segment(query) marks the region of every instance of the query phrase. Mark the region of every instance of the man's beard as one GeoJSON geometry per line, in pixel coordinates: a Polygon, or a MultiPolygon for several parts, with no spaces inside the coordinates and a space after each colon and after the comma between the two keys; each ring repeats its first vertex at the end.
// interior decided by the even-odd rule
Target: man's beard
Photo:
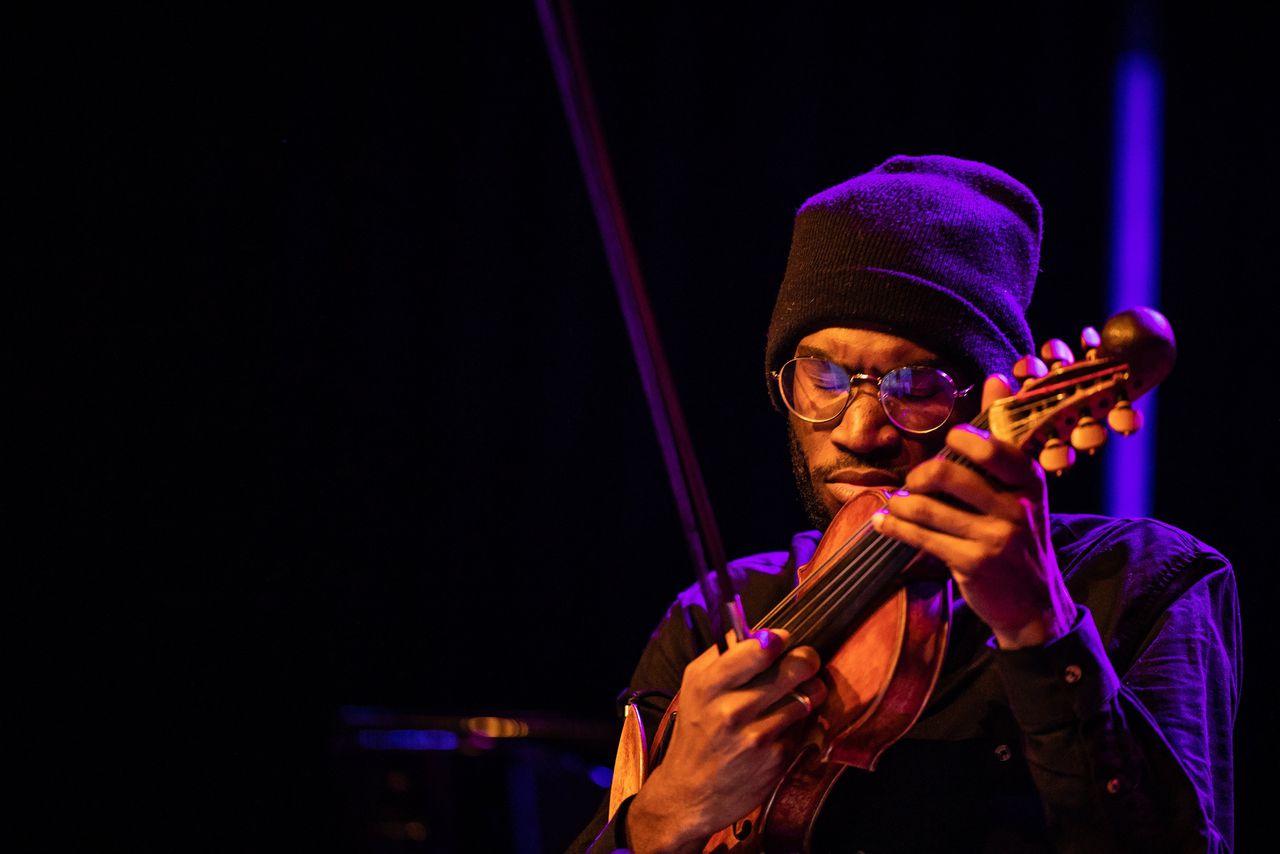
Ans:
{"type": "Polygon", "coordinates": [[[794,478],[806,513],[811,523],[820,531],[825,531],[832,520],[833,516],[821,499],[811,476],[806,457],[793,427],[788,423],[788,441],[794,478]]]}
{"type": "Polygon", "coordinates": [[[788,438],[793,474],[806,514],[813,525],[820,531],[825,531],[833,519],[833,515],[821,498],[819,491],[827,476],[842,468],[876,468],[899,474],[899,483],[903,479],[909,466],[897,451],[888,456],[857,457],[851,454],[845,454],[833,464],[811,471],[808,462],[793,425],[789,422],[787,426],[788,438]]]}

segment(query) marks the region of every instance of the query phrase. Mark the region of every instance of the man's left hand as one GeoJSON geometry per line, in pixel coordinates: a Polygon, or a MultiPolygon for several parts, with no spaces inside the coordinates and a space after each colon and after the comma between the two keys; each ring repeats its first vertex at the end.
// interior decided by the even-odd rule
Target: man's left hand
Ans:
{"type": "MultiPolygon", "coordinates": [[[[936,456],[909,472],[902,491],[890,498],[887,510],[872,517],[877,530],[934,555],[948,566],[962,596],[978,617],[990,626],[1000,647],[1010,649],[1046,643],[1070,631],[1077,610],[1066,589],[1050,542],[1047,494],[1044,471],[1037,462],[1012,445],[967,425],[951,429],[946,440],[947,448],[973,462],[981,472],[936,456]],[[941,494],[960,501],[965,508],[938,499],[941,494]]],[[[996,374],[984,384],[983,408],[1013,392],[1009,382],[996,374]]]]}

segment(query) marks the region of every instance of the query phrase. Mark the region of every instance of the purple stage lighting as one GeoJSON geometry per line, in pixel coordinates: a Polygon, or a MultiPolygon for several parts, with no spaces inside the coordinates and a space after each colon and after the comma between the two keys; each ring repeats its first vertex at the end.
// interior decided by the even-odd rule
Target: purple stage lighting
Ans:
{"type": "MultiPolygon", "coordinates": [[[[1159,308],[1159,255],[1161,194],[1162,78],[1158,61],[1151,51],[1141,50],[1123,53],[1117,64],[1115,104],[1110,289],[1110,314],[1139,304],[1159,308]]],[[[1106,457],[1106,511],[1113,516],[1151,516],[1152,482],[1155,430],[1156,393],[1150,393],[1141,405],[1146,417],[1143,430],[1115,444],[1106,457]]]]}
{"type": "Polygon", "coordinates": [[[443,730],[366,730],[358,731],[356,740],[360,747],[369,750],[430,751],[450,751],[458,749],[461,741],[456,733],[443,730]]]}

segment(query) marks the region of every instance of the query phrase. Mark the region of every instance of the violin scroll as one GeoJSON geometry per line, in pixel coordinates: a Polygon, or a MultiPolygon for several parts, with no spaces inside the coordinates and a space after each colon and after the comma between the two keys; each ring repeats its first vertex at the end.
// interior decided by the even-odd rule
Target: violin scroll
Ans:
{"type": "Polygon", "coordinates": [[[1062,339],[1052,339],[1043,345],[1038,355],[1026,355],[1013,366],[1014,377],[1022,384],[1017,394],[996,402],[988,412],[992,434],[1018,446],[1029,454],[1036,454],[1044,470],[1060,475],[1075,462],[1077,450],[1092,455],[1106,440],[1109,429],[1127,436],[1142,427],[1142,415],[1131,402],[1152,389],[1171,372],[1176,356],[1176,346],[1169,320],[1153,309],[1138,306],[1115,314],[1100,331],[1088,326],[1081,334],[1082,359],[1077,357],[1062,339]]]}

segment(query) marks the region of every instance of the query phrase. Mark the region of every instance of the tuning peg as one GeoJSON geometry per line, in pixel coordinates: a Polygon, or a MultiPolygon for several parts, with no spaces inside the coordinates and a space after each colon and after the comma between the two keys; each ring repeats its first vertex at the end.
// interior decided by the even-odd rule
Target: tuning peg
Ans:
{"type": "Polygon", "coordinates": [[[1085,354],[1084,359],[1091,360],[1097,358],[1097,349],[1101,344],[1101,340],[1099,332],[1094,327],[1090,326],[1083,329],[1081,335],[1081,349],[1085,354]]]}
{"type": "Polygon", "coordinates": [[[1039,462],[1045,471],[1060,476],[1075,462],[1075,449],[1055,436],[1046,442],[1039,455],[1039,462]]]}
{"type": "Polygon", "coordinates": [[[1075,358],[1069,346],[1060,339],[1051,339],[1043,344],[1040,353],[1041,358],[1048,363],[1051,369],[1068,366],[1074,363],[1075,358]]]}
{"type": "Polygon", "coordinates": [[[1108,415],[1108,425],[1117,432],[1127,436],[1136,432],[1142,427],[1143,417],[1141,412],[1133,408],[1127,400],[1120,400],[1108,415]]]}
{"type": "Polygon", "coordinates": [[[1070,444],[1076,449],[1092,455],[1107,439],[1107,429],[1102,423],[1090,416],[1083,416],[1073,429],[1070,438],[1070,444]]]}
{"type": "Polygon", "coordinates": [[[1013,376],[1020,382],[1042,378],[1048,374],[1048,368],[1042,360],[1033,354],[1027,354],[1013,364],[1013,376]]]}

